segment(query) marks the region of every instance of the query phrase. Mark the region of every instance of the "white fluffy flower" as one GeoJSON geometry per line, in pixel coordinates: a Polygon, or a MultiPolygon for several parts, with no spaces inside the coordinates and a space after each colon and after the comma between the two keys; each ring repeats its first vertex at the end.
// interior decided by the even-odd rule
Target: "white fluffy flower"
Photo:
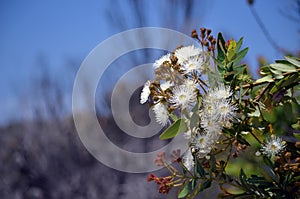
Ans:
{"type": "Polygon", "coordinates": [[[140,96],[140,103],[143,104],[146,102],[147,102],[149,96],[151,92],[149,86],[150,88],[150,82],[149,80],[145,83],[140,96]]]}
{"type": "Polygon", "coordinates": [[[194,167],[194,158],[189,148],[184,154],[182,160],[183,158],[183,163],[188,170],[191,171],[194,167]]]}
{"type": "Polygon", "coordinates": [[[217,120],[217,118],[210,117],[208,116],[204,116],[203,118],[202,116],[201,126],[205,131],[207,133],[211,135],[212,136],[218,136],[222,129],[221,123],[217,120]]]}
{"type": "Polygon", "coordinates": [[[190,58],[182,64],[183,66],[182,70],[183,69],[186,73],[189,73],[196,70],[201,70],[201,66],[203,65],[204,61],[202,56],[198,56],[200,57],[194,57],[190,58]]]}
{"type": "Polygon", "coordinates": [[[203,64],[204,62],[204,57],[200,48],[196,48],[192,45],[190,46],[183,47],[179,49],[178,48],[175,52],[175,55],[178,59],[178,63],[181,65],[183,70],[187,73],[189,73],[195,70],[199,70],[203,64]]]}
{"type": "Polygon", "coordinates": [[[197,96],[196,89],[191,86],[189,86],[185,84],[182,85],[178,86],[176,86],[173,90],[173,95],[170,100],[170,102],[174,104],[175,106],[183,108],[187,108],[188,106],[194,104],[192,103],[196,102],[197,96]]]}
{"type": "Polygon", "coordinates": [[[169,114],[167,109],[165,105],[164,104],[159,102],[160,103],[155,104],[152,109],[153,109],[153,110],[155,114],[156,121],[163,126],[164,126],[168,123],[169,119],[169,114]]]}
{"type": "Polygon", "coordinates": [[[158,68],[159,67],[166,61],[170,61],[169,57],[170,59],[170,54],[165,54],[167,55],[162,56],[160,59],[156,60],[154,64],[153,65],[154,69],[158,68]]]}
{"type": "Polygon", "coordinates": [[[184,85],[189,88],[193,90],[196,90],[197,89],[197,85],[196,85],[195,81],[188,79],[185,80],[183,85],[184,85]]]}
{"type": "Polygon", "coordinates": [[[219,108],[218,115],[219,113],[220,119],[220,120],[224,121],[228,120],[233,119],[234,115],[234,111],[237,109],[236,106],[232,105],[228,100],[224,99],[223,99],[219,101],[217,105],[219,108]]]}
{"type": "Polygon", "coordinates": [[[220,85],[213,89],[212,89],[204,96],[203,101],[203,115],[209,119],[212,119],[217,121],[221,123],[225,123],[233,118],[235,114],[235,109],[236,111],[237,107],[231,103],[229,99],[228,98],[233,94],[230,92],[230,88],[223,85],[220,85]]]}
{"type": "Polygon", "coordinates": [[[219,84],[218,86],[213,89],[210,93],[210,95],[214,95],[212,97],[216,99],[220,99],[229,98],[232,94],[231,90],[230,92],[230,87],[228,86],[222,85],[224,84],[219,84]]]}
{"type": "Polygon", "coordinates": [[[265,144],[263,145],[261,150],[264,155],[270,156],[275,155],[282,151],[285,147],[286,145],[285,141],[284,141],[280,138],[273,135],[271,137],[267,139],[265,144]]]}
{"type": "Polygon", "coordinates": [[[204,157],[211,151],[217,140],[217,138],[213,137],[208,134],[204,134],[198,133],[197,135],[192,138],[192,142],[191,143],[195,148],[197,152],[197,157],[201,158],[204,157]]]}
{"type": "Polygon", "coordinates": [[[183,133],[183,137],[188,140],[191,139],[192,132],[190,131],[192,130],[189,130],[183,133]]]}
{"type": "Polygon", "coordinates": [[[190,45],[190,46],[183,47],[176,50],[175,52],[175,56],[178,58],[178,62],[181,64],[185,62],[192,57],[193,57],[197,56],[201,54],[201,49],[199,48],[195,48],[194,45],[190,45]]]}
{"type": "Polygon", "coordinates": [[[169,82],[171,81],[167,81],[162,83],[161,82],[160,86],[163,91],[164,91],[171,87],[172,85],[173,87],[173,83],[169,82]]]}

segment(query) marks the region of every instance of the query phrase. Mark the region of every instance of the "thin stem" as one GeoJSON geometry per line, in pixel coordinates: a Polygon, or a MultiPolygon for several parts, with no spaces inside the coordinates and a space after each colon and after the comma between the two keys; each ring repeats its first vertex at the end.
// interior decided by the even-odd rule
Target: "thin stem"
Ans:
{"type": "MultiPolygon", "coordinates": [[[[250,88],[261,85],[266,84],[271,82],[254,82],[254,83],[242,85],[242,88],[250,88]]],[[[284,76],[292,74],[299,72],[300,72],[300,68],[297,68],[296,71],[283,73],[282,76],[284,76]]],[[[240,88],[240,86],[238,86],[234,89],[237,90],[241,89],[240,88]]],[[[276,78],[272,78],[273,82],[276,81],[276,78]]]]}
{"type": "Polygon", "coordinates": [[[262,143],[256,135],[251,131],[250,132],[250,133],[261,145],[262,143]]]}
{"type": "Polygon", "coordinates": [[[260,93],[255,99],[255,101],[259,101],[265,93],[270,87],[272,84],[272,82],[269,82],[267,85],[260,93]]]}
{"type": "Polygon", "coordinates": [[[185,170],[194,178],[194,176],[186,167],[181,160],[180,164],[181,162],[182,168],[183,166],[185,170]]]}
{"type": "Polygon", "coordinates": [[[225,170],[225,169],[229,161],[232,151],[233,147],[231,142],[230,144],[230,151],[228,155],[225,163],[223,169],[224,172],[225,170]]]}
{"type": "Polygon", "coordinates": [[[279,46],[271,36],[270,32],[269,32],[259,16],[253,6],[250,6],[250,9],[252,14],[262,31],[268,41],[272,46],[273,48],[279,52],[284,54],[286,53],[284,49],[279,46]]]}

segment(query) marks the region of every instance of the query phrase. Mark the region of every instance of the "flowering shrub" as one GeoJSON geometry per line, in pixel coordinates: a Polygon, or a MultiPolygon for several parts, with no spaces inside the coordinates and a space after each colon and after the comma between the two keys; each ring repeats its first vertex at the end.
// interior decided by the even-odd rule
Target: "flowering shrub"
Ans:
{"type": "Polygon", "coordinates": [[[209,29],[201,28],[199,34],[194,30],[191,35],[199,42],[199,46],[182,46],[170,53],[163,56],[154,62],[155,79],[146,82],[141,94],[140,103],[148,103],[154,112],[158,124],[169,127],[160,135],[160,139],[170,139],[182,133],[184,138],[188,141],[187,150],[181,154],[180,150],[175,150],[171,156],[171,164],[167,160],[165,152],[158,154],[155,164],[167,168],[171,175],[164,177],[158,177],[151,173],[147,181],[154,181],[159,187],[159,192],[166,194],[174,187],[179,187],[178,198],[193,198],[202,191],[209,188],[214,181],[220,186],[220,198],[300,198],[300,127],[300,100],[299,96],[300,68],[300,59],[288,56],[283,60],[279,60],[272,64],[264,66],[260,69],[261,79],[253,80],[245,64],[240,64],[249,48],[241,49],[243,38],[238,41],[232,40],[225,41],[220,32],[216,40],[209,29]],[[248,169],[245,158],[250,156],[257,169],[248,169]],[[240,173],[231,172],[237,168],[240,173]],[[243,161],[235,161],[239,159],[243,161]]]}

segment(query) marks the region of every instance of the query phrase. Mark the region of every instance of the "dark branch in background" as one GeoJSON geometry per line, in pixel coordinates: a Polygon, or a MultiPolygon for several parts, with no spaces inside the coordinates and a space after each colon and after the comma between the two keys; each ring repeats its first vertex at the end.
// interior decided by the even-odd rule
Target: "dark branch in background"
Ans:
{"type": "Polygon", "coordinates": [[[281,15],[285,17],[291,21],[292,21],[298,24],[299,27],[300,17],[300,0],[296,0],[293,2],[295,3],[290,6],[292,8],[287,8],[281,9],[278,11],[282,14],[281,15]],[[289,10],[289,12],[286,12],[286,10],[289,10]]]}
{"type": "Polygon", "coordinates": [[[254,1],[252,0],[250,1],[248,0],[248,4],[252,14],[255,20],[263,32],[267,40],[275,50],[283,54],[287,54],[287,51],[278,45],[272,37],[270,33],[261,19],[257,13],[254,7],[253,6],[254,1]]]}

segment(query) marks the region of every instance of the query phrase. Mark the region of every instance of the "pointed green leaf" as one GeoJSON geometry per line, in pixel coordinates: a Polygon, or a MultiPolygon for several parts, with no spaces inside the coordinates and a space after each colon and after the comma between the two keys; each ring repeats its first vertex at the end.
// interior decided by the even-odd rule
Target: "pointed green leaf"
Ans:
{"type": "Polygon", "coordinates": [[[170,114],[171,119],[174,121],[178,120],[178,116],[174,114],[170,114]]]}
{"type": "Polygon", "coordinates": [[[201,162],[198,162],[200,161],[196,158],[195,164],[196,162],[195,171],[197,173],[198,173],[200,177],[204,177],[205,176],[205,172],[201,164],[201,162]]]}
{"type": "Polygon", "coordinates": [[[250,48],[246,48],[237,53],[236,57],[233,61],[234,65],[236,65],[244,58],[247,53],[249,49],[250,48]]]}
{"type": "Polygon", "coordinates": [[[215,172],[216,170],[216,159],[214,155],[211,155],[210,157],[210,161],[211,171],[215,172]]]}
{"type": "Polygon", "coordinates": [[[185,184],[185,185],[181,191],[179,192],[178,197],[179,198],[183,198],[189,194],[192,190],[193,180],[189,182],[185,184]]]}
{"type": "Polygon", "coordinates": [[[277,63],[275,64],[270,64],[270,67],[276,70],[278,70],[284,72],[295,72],[297,71],[295,67],[294,66],[283,64],[277,63]]]}
{"type": "Polygon", "coordinates": [[[254,83],[258,83],[269,82],[274,82],[274,81],[271,75],[268,75],[255,81],[254,83]]]}
{"type": "Polygon", "coordinates": [[[221,33],[218,33],[217,44],[217,53],[218,51],[217,59],[218,61],[223,62],[225,60],[226,50],[225,45],[225,41],[221,33]]]}
{"type": "Polygon", "coordinates": [[[291,63],[299,68],[300,68],[300,61],[294,57],[285,56],[285,59],[291,63]]]}
{"type": "Polygon", "coordinates": [[[203,182],[198,184],[198,185],[194,190],[192,193],[187,196],[187,199],[191,199],[195,198],[198,194],[200,192],[210,187],[211,185],[212,180],[210,179],[208,179],[203,182]]]}
{"type": "Polygon", "coordinates": [[[190,120],[190,129],[193,129],[194,127],[198,127],[199,121],[200,121],[200,117],[198,111],[198,104],[197,104],[193,107],[192,111],[193,113],[190,120]]]}
{"type": "Polygon", "coordinates": [[[267,181],[271,182],[276,181],[274,182],[279,183],[279,179],[277,175],[274,172],[271,167],[270,167],[266,165],[262,164],[260,168],[261,168],[261,173],[265,178],[267,181]]]}
{"type": "Polygon", "coordinates": [[[176,121],[163,132],[160,136],[160,138],[161,140],[173,138],[174,137],[180,133],[181,133],[187,130],[186,124],[185,123],[183,119],[179,119],[176,121]]]}
{"type": "Polygon", "coordinates": [[[239,51],[243,43],[243,38],[242,36],[238,42],[237,42],[236,46],[236,50],[239,51]]]}
{"type": "Polygon", "coordinates": [[[239,179],[241,183],[244,187],[248,187],[246,186],[247,184],[246,179],[247,179],[246,175],[243,170],[242,167],[240,170],[239,179]]]}
{"type": "Polygon", "coordinates": [[[237,45],[235,40],[230,40],[230,43],[228,47],[227,53],[227,57],[229,61],[231,61],[233,57],[236,53],[236,45],[237,45]]]}
{"type": "Polygon", "coordinates": [[[300,141],[300,134],[295,133],[293,134],[294,136],[295,137],[300,141]]]}
{"type": "Polygon", "coordinates": [[[266,66],[262,66],[259,72],[262,76],[271,75],[271,73],[269,65],[264,65],[266,66]]]}
{"type": "Polygon", "coordinates": [[[229,193],[233,195],[241,194],[245,193],[245,190],[241,188],[243,187],[236,185],[234,186],[230,184],[223,184],[222,186],[222,190],[225,190],[227,194],[228,193],[229,193]]]}

